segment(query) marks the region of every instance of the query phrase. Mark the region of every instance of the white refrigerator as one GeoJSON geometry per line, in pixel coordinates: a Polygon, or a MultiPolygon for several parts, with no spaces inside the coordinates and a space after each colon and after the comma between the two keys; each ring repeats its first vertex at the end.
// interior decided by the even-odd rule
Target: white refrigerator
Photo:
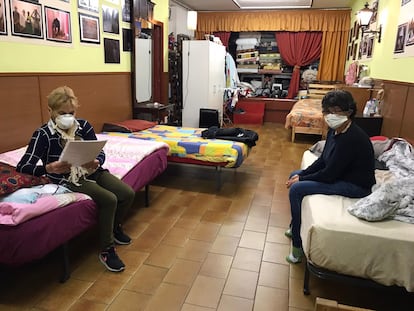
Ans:
{"type": "Polygon", "coordinates": [[[182,53],[182,95],[183,99],[182,120],[182,126],[187,127],[199,127],[199,116],[201,108],[218,110],[219,114],[219,123],[222,124],[223,97],[225,86],[225,61],[226,51],[224,46],[218,44],[208,40],[188,40],[183,42],[182,53]]]}

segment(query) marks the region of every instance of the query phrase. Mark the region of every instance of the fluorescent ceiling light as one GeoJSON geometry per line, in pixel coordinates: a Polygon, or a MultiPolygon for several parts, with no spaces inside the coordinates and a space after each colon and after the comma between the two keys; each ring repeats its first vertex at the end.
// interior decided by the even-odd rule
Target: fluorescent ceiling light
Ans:
{"type": "Polygon", "coordinates": [[[312,4],[312,0],[232,0],[240,9],[277,9],[306,8],[310,8],[312,4]]]}

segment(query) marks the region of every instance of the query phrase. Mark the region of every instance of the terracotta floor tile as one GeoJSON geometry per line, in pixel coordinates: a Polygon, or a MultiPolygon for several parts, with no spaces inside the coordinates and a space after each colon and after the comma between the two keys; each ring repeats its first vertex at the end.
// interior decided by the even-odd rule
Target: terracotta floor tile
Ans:
{"type": "Polygon", "coordinates": [[[258,284],[264,286],[269,287],[273,287],[288,290],[289,288],[289,267],[285,265],[266,262],[262,262],[260,271],[258,284]]]}
{"type": "Polygon", "coordinates": [[[91,285],[83,295],[82,299],[88,300],[105,304],[110,304],[112,301],[119,293],[123,287],[126,281],[124,275],[117,279],[113,272],[107,276],[105,275],[101,277],[91,285]]]}
{"type": "Polygon", "coordinates": [[[190,236],[191,239],[209,242],[213,242],[215,239],[217,235],[221,225],[212,223],[201,222],[194,230],[192,234],[190,236]]]}
{"type": "Polygon", "coordinates": [[[266,237],[265,233],[256,232],[252,231],[244,230],[239,244],[240,247],[249,248],[260,250],[263,250],[264,246],[265,238],[266,237]]]}
{"type": "Polygon", "coordinates": [[[238,297],[226,295],[222,295],[217,311],[251,311],[253,308],[253,303],[254,301],[249,299],[238,297]]]}
{"type": "Polygon", "coordinates": [[[152,296],[140,293],[127,290],[122,290],[112,303],[107,310],[110,311],[120,311],[118,310],[127,311],[144,311],[148,303],[152,296]]]}
{"type": "Polygon", "coordinates": [[[190,235],[191,235],[192,231],[191,229],[186,229],[178,227],[174,227],[170,229],[170,230],[163,239],[162,242],[163,244],[167,244],[169,245],[183,247],[188,240],[190,235]]]}
{"type": "Polygon", "coordinates": [[[170,268],[175,260],[177,254],[181,252],[182,251],[182,247],[178,247],[164,244],[160,244],[152,251],[145,262],[145,264],[150,265],[162,267],[166,268],[170,268]]]}
{"type": "Polygon", "coordinates": [[[314,306],[316,297],[312,294],[307,296],[303,294],[303,281],[301,280],[290,278],[289,281],[289,306],[294,307],[301,309],[308,310],[314,310],[314,306]]]}
{"type": "Polygon", "coordinates": [[[224,289],[223,294],[245,298],[250,299],[254,299],[257,283],[258,277],[258,273],[253,271],[241,270],[232,268],[231,270],[224,289]]]}
{"type": "Polygon", "coordinates": [[[288,263],[285,258],[289,253],[290,251],[290,245],[275,243],[271,243],[267,242],[264,247],[263,260],[264,261],[288,265],[288,263]]]}
{"type": "Polygon", "coordinates": [[[205,241],[191,240],[190,238],[184,246],[182,250],[177,256],[177,258],[185,259],[189,260],[198,261],[203,261],[206,257],[212,245],[212,243],[204,242],[205,241]]]}
{"type": "Polygon", "coordinates": [[[84,299],[80,299],[67,310],[72,311],[86,311],[84,310],[93,311],[104,311],[109,306],[106,304],[97,302],[84,299]]]}
{"type": "Polygon", "coordinates": [[[250,216],[250,214],[249,213],[245,226],[245,230],[253,231],[266,233],[268,224],[268,218],[266,218],[250,216]]]}
{"type": "Polygon", "coordinates": [[[242,270],[248,270],[256,272],[259,272],[261,264],[262,255],[262,251],[253,249],[239,247],[237,250],[233,261],[232,268],[234,268],[242,270]]]}
{"type": "Polygon", "coordinates": [[[244,222],[226,221],[222,224],[218,234],[222,236],[231,236],[240,238],[242,234],[244,226],[244,222]]]}
{"type": "Polygon", "coordinates": [[[240,240],[239,238],[227,236],[222,236],[218,235],[215,240],[211,247],[210,252],[215,253],[226,255],[234,256],[236,250],[240,240]]]}
{"type": "Polygon", "coordinates": [[[291,241],[291,239],[287,238],[284,233],[287,229],[279,227],[277,227],[269,226],[268,229],[266,238],[266,242],[270,242],[282,244],[286,244],[290,245],[291,241]]]}
{"type": "Polygon", "coordinates": [[[199,275],[196,279],[185,301],[187,303],[205,307],[213,308],[217,308],[224,286],[226,280],[216,278],[199,275]]]}
{"type": "Polygon", "coordinates": [[[182,218],[178,219],[174,226],[175,227],[191,230],[195,229],[199,224],[200,223],[200,219],[198,218],[184,217],[180,217],[182,218]]]}
{"type": "Polygon", "coordinates": [[[59,308],[63,309],[67,309],[77,301],[91,286],[91,282],[84,281],[80,281],[75,279],[69,279],[66,283],[62,284],[57,284],[54,290],[47,295],[41,302],[36,305],[36,307],[46,310],[55,310],[59,308]]]}
{"type": "Polygon", "coordinates": [[[228,274],[233,260],[232,256],[223,255],[219,254],[209,253],[203,264],[199,273],[201,275],[225,279],[228,274]]]}
{"type": "Polygon", "coordinates": [[[164,277],[164,282],[176,284],[181,285],[191,286],[191,285],[195,279],[199,272],[201,267],[201,263],[193,261],[177,259],[169,270],[165,278],[164,277]]]}
{"type": "Polygon", "coordinates": [[[267,311],[271,310],[286,311],[288,310],[288,290],[274,288],[262,286],[258,286],[256,294],[254,307],[253,311],[267,311]]]}
{"type": "Polygon", "coordinates": [[[182,307],[181,311],[214,311],[217,309],[215,308],[211,308],[199,306],[186,303],[182,306],[182,307]]]}
{"type": "Polygon", "coordinates": [[[151,299],[148,304],[145,310],[150,311],[173,311],[177,310],[177,311],[181,310],[182,305],[185,299],[187,293],[190,287],[180,285],[172,284],[162,283],[155,294],[151,299]]]}
{"type": "Polygon", "coordinates": [[[269,226],[280,227],[288,229],[291,219],[291,217],[290,212],[278,211],[274,212],[272,211],[269,221],[269,226]]]}
{"type": "Polygon", "coordinates": [[[128,290],[142,293],[151,295],[155,293],[158,287],[162,282],[164,278],[168,271],[168,269],[159,267],[155,267],[143,264],[131,279],[126,284],[124,288],[128,290]]]}

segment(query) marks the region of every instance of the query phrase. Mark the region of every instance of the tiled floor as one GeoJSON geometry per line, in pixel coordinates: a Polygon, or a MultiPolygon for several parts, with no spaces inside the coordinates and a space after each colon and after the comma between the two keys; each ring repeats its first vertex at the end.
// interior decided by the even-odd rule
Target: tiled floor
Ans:
{"type": "Polygon", "coordinates": [[[329,281],[311,278],[311,296],[302,295],[304,265],[289,266],[284,259],[289,251],[289,241],[283,234],[289,223],[289,206],[285,181],[290,171],[299,167],[303,151],[314,142],[307,137],[299,137],[296,143],[291,143],[288,131],[278,124],[266,124],[261,127],[246,127],[259,132],[260,139],[243,165],[237,169],[224,169],[221,174],[223,185],[220,191],[216,191],[216,175],[214,169],[179,165],[170,165],[166,172],[156,180],[151,188],[151,206],[143,209],[143,193],[137,193],[136,203],[124,227],[134,240],[131,245],[118,247],[119,254],[126,264],[128,269],[119,274],[107,272],[98,260],[97,235],[95,229],[83,234],[70,243],[72,273],[71,278],[64,284],[59,283],[60,264],[58,252],[26,267],[3,271],[0,280],[0,310],[141,310],[226,311],[313,310],[316,296],[336,300],[340,303],[381,310],[414,310],[414,297],[401,291],[392,292],[362,288],[329,281]]]}

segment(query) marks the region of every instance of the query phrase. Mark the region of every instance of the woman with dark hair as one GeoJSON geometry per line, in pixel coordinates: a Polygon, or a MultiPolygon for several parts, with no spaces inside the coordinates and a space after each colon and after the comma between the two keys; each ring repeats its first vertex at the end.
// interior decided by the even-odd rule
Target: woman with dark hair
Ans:
{"type": "Polygon", "coordinates": [[[356,105],[351,94],[342,90],[335,90],[326,94],[322,101],[322,110],[325,120],[329,127],[327,138],[322,154],[315,162],[305,169],[292,172],[286,184],[289,189],[289,197],[291,208],[291,224],[285,235],[292,238],[292,252],[285,258],[288,262],[293,264],[301,262],[303,255],[302,242],[300,234],[301,220],[301,205],[303,198],[307,195],[315,194],[338,195],[353,198],[359,198],[369,195],[372,187],[375,183],[375,162],[373,146],[367,134],[352,121],[356,113],[356,105]]]}

